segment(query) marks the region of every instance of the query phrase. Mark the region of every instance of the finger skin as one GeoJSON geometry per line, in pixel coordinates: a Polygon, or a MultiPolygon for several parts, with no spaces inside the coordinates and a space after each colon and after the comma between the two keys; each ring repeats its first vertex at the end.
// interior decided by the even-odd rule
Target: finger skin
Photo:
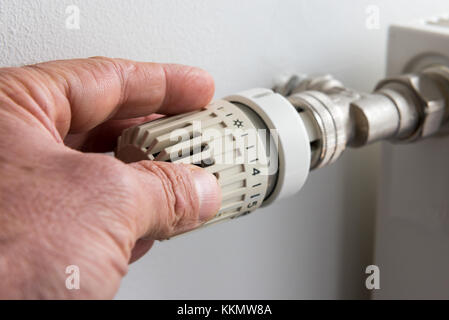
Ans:
{"type": "Polygon", "coordinates": [[[88,59],[54,61],[18,68],[5,68],[0,70],[0,91],[14,102],[25,107],[41,121],[53,135],[59,134],[58,141],[64,138],[68,132],[79,133],[88,131],[109,119],[125,119],[146,116],[152,113],[173,114],[191,111],[203,107],[211,100],[214,90],[213,80],[209,74],[201,69],[179,65],[138,62],[121,59],[113,59],[101,57],[95,57],[88,59]]]}
{"type": "Polygon", "coordinates": [[[137,222],[137,228],[136,232],[138,238],[144,237],[159,240],[167,239],[173,236],[193,229],[212,218],[219,210],[221,203],[221,191],[217,179],[211,174],[202,169],[191,165],[169,163],[153,161],[142,161],[128,165],[134,170],[135,187],[139,190],[135,194],[141,197],[136,200],[141,210],[136,218],[137,222]],[[194,176],[197,171],[206,177],[205,189],[202,193],[198,192],[194,176]]]}
{"type": "Polygon", "coordinates": [[[153,114],[152,115],[129,119],[121,120],[109,120],[86,133],[74,134],[68,134],[64,140],[64,143],[71,148],[85,152],[110,152],[114,150],[117,144],[117,140],[124,130],[130,127],[161,118],[164,115],[153,114]]]}
{"type": "Polygon", "coordinates": [[[146,120],[151,113],[168,114],[188,111],[205,106],[213,95],[213,82],[208,74],[196,68],[173,65],[162,65],[106,58],[58,61],[17,68],[0,68],[0,236],[0,298],[17,299],[112,298],[117,291],[122,277],[126,274],[129,262],[135,260],[149,248],[150,244],[138,240],[144,236],[150,240],[163,239],[199,226],[218,210],[221,198],[217,180],[208,174],[202,181],[210,184],[206,198],[197,188],[198,172],[179,165],[146,161],[129,166],[107,155],[80,152],[64,145],[64,140],[82,150],[108,150],[121,128],[146,120]],[[68,290],[66,268],[73,265],[80,267],[80,290],[68,290]],[[68,138],[67,133],[80,135],[68,138]]]}
{"type": "MultiPolygon", "coordinates": [[[[5,280],[0,288],[0,298],[110,298],[116,293],[121,278],[127,273],[127,264],[141,256],[149,247],[133,246],[142,236],[149,240],[166,239],[199,226],[208,219],[200,218],[200,195],[196,193],[192,171],[189,166],[147,161],[129,165],[111,157],[99,154],[84,154],[73,150],[69,152],[58,145],[50,148],[40,148],[39,161],[29,158],[24,158],[8,165],[8,174],[3,174],[0,189],[1,200],[0,205],[0,227],[2,234],[0,264],[6,258],[6,267],[0,269],[0,278],[5,280]],[[64,284],[64,269],[70,265],[79,266],[83,276],[82,291],[67,291],[64,284]],[[25,176],[30,179],[19,178],[25,176]]],[[[217,197],[209,209],[210,217],[217,212],[221,201],[218,184],[215,180],[215,185],[209,186],[210,193],[217,197]]]]}
{"type": "Polygon", "coordinates": [[[133,249],[131,254],[130,263],[132,263],[138,260],[139,259],[152,248],[154,244],[154,240],[148,239],[139,239],[136,243],[133,249]]]}

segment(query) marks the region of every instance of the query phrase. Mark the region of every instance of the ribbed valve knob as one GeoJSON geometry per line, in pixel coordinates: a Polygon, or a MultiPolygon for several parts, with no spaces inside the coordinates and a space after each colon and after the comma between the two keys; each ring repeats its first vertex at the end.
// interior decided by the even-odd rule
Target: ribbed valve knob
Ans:
{"type": "MultiPolygon", "coordinates": [[[[292,177],[297,187],[301,187],[309,171],[310,154],[309,142],[301,120],[294,108],[287,100],[267,89],[254,89],[212,103],[202,110],[160,119],[133,127],[125,130],[119,140],[116,152],[116,157],[127,163],[143,160],[168,161],[175,163],[187,163],[201,166],[216,176],[222,191],[222,203],[218,214],[205,225],[248,214],[261,206],[264,201],[275,199],[282,191],[286,193],[290,190],[282,190],[286,180],[286,169],[285,145],[300,141],[295,148],[300,150],[301,157],[296,160],[296,165],[304,167],[300,169],[291,167],[292,177]],[[287,131],[280,127],[295,124],[289,131],[298,135],[302,138],[287,137],[287,131]],[[287,117],[283,121],[279,114],[287,117]],[[293,124],[291,117],[295,117],[293,124]],[[273,117],[278,119],[271,121],[273,117]]],[[[294,152],[290,152],[289,166],[294,165],[294,152]]]]}

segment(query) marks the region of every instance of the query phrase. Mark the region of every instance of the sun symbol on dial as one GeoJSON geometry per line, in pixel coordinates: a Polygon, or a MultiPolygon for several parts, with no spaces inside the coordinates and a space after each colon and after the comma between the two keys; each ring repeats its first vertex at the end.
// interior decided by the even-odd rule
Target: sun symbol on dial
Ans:
{"type": "Polygon", "coordinates": [[[234,126],[236,126],[238,128],[243,127],[243,121],[242,121],[238,119],[237,119],[232,122],[234,122],[234,126]]]}

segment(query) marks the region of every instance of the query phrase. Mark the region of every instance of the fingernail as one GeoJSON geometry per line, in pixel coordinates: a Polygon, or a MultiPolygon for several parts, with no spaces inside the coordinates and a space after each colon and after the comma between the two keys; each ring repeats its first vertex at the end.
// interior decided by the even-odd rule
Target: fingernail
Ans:
{"type": "Polygon", "coordinates": [[[221,205],[221,190],[218,181],[214,175],[199,167],[191,165],[190,169],[192,173],[195,186],[199,199],[199,218],[203,221],[207,221],[214,217],[218,211],[221,205]]]}

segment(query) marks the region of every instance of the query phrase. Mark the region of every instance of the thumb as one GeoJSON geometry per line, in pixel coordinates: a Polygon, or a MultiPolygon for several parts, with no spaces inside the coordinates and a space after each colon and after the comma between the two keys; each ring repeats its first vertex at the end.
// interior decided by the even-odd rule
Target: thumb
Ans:
{"type": "Polygon", "coordinates": [[[179,164],[144,160],[139,162],[129,164],[136,176],[137,190],[139,225],[138,230],[138,237],[144,237],[154,239],[166,239],[175,235],[194,229],[212,218],[219,210],[221,203],[221,191],[217,180],[215,176],[203,169],[193,165],[179,164]]]}

